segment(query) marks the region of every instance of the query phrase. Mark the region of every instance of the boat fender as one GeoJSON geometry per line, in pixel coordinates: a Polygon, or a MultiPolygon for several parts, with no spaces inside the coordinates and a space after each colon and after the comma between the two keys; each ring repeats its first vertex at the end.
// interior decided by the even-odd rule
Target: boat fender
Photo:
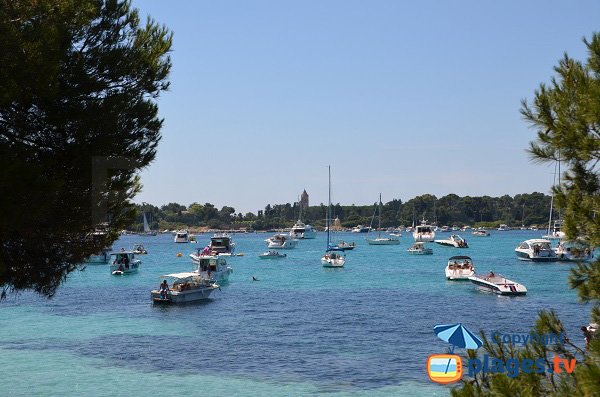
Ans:
{"type": "Polygon", "coordinates": [[[177,253],[176,257],[177,256],[178,257],[182,257],[182,253],[181,252],[177,253]]]}

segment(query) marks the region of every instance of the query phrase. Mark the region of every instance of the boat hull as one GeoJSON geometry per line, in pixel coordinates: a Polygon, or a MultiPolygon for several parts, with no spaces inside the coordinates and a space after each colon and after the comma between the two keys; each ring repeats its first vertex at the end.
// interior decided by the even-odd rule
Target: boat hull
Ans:
{"type": "Polygon", "coordinates": [[[219,287],[214,286],[210,286],[204,288],[192,290],[184,291],[169,291],[167,294],[166,299],[161,298],[160,290],[155,290],[151,291],[151,298],[153,302],[158,303],[166,303],[179,304],[183,303],[200,301],[209,299],[210,296],[214,290],[219,287]]]}
{"type": "Polygon", "coordinates": [[[397,245],[401,242],[397,239],[379,238],[375,238],[377,239],[367,239],[367,243],[370,245],[397,245]]]}

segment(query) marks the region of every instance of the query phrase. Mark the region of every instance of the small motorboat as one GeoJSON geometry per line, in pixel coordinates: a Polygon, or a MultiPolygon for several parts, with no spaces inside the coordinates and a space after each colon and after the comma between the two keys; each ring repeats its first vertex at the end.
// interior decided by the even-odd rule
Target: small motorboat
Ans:
{"type": "Polygon", "coordinates": [[[346,259],[343,253],[337,252],[335,250],[329,249],[322,258],[321,261],[323,267],[334,268],[340,268],[344,266],[346,259]]]}
{"type": "Polygon", "coordinates": [[[483,229],[479,229],[472,232],[471,234],[475,236],[484,237],[490,236],[490,234],[488,231],[483,229]]]}
{"type": "Polygon", "coordinates": [[[129,274],[137,272],[141,263],[140,259],[135,259],[135,252],[131,251],[123,251],[111,253],[111,260],[113,256],[114,258],[111,263],[110,267],[110,271],[112,275],[122,275],[129,274]]]}
{"type": "Polygon", "coordinates": [[[594,251],[587,242],[580,240],[574,241],[558,241],[557,247],[553,248],[557,257],[558,261],[577,262],[588,262],[592,261],[594,257],[593,253],[594,251]]]}
{"type": "Polygon", "coordinates": [[[433,254],[433,250],[430,248],[426,247],[424,242],[415,242],[411,247],[407,249],[407,253],[414,255],[429,255],[433,254]]]}
{"type": "Polygon", "coordinates": [[[468,245],[465,239],[463,239],[460,235],[454,234],[447,239],[435,240],[434,242],[441,245],[453,247],[458,248],[468,248],[468,245]]]}
{"type": "Polygon", "coordinates": [[[211,279],[204,278],[197,273],[192,272],[186,273],[177,273],[164,275],[160,279],[168,280],[172,280],[172,284],[166,283],[167,289],[151,290],[151,298],[154,303],[183,303],[203,300],[208,299],[212,292],[220,287],[211,279]]]}
{"type": "Polygon", "coordinates": [[[491,272],[487,275],[474,275],[467,278],[478,287],[478,289],[500,295],[506,295],[511,296],[524,295],[528,292],[525,286],[508,279],[501,275],[491,272]]]}
{"type": "Polygon", "coordinates": [[[296,247],[298,240],[292,238],[288,235],[284,234],[277,234],[272,237],[265,240],[268,244],[268,248],[270,249],[274,248],[279,249],[292,249],[296,247]]]}
{"type": "Polygon", "coordinates": [[[348,243],[342,240],[340,240],[337,244],[332,246],[332,248],[343,251],[352,250],[356,247],[356,244],[354,242],[350,243],[348,243]]]}
{"type": "Polygon", "coordinates": [[[141,254],[148,254],[147,250],[146,250],[142,244],[135,244],[133,248],[133,252],[136,254],[140,255],[141,254]]]}
{"type": "Polygon", "coordinates": [[[445,269],[445,275],[448,280],[461,280],[468,281],[470,277],[475,275],[475,271],[472,259],[467,256],[454,256],[448,259],[448,263],[445,269]]]}
{"type": "Polygon", "coordinates": [[[277,251],[273,250],[269,250],[269,251],[263,253],[259,255],[259,258],[262,259],[273,259],[284,258],[288,255],[286,254],[282,254],[277,251]]]}

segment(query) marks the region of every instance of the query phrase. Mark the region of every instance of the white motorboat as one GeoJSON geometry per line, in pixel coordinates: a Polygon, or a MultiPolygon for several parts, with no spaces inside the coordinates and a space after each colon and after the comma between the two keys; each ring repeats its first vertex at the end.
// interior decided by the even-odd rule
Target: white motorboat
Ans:
{"type": "Polygon", "coordinates": [[[214,281],[203,277],[195,272],[186,272],[182,273],[175,273],[162,276],[161,279],[167,280],[171,280],[171,284],[167,282],[167,288],[163,290],[157,289],[151,291],[151,298],[154,303],[182,303],[198,301],[208,299],[213,291],[220,287],[214,281]]]}
{"type": "Polygon", "coordinates": [[[211,238],[209,245],[209,249],[213,255],[220,255],[233,256],[235,249],[235,244],[231,236],[227,233],[215,233],[211,238]]]}
{"type": "Polygon", "coordinates": [[[498,228],[496,229],[499,231],[508,231],[512,229],[508,226],[509,225],[504,224],[500,224],[498,228]]]}
{"type": "Polygon", "coordinates": [[[467,256],[454,256],[449,259],[445,271],[446,278],[449,280],[461,280],[468,281],[470,277],[475,275],[475,271],[472,259],[467,256]]]}
{"type": "Polygon", "coordinates": [[[140,255],[141,254],[148,254],[147,250],[144,248],[143,244],[139,243],[141,244],[134,244],[133,248],[133,252],[136,254],[140,255]]]}
{"type": "Polygon", "coordinates": [[[450,232],[451,230],[451,228],[449,226],[445,225],[443,226],[438,230],[441,232],[450,232]]]}
{"type": "Polygon", "coordinates": [[[330,229],[331,215],[331,175],[330,166],[328,166],[328,203],[326,219],[327,238],[326,245],[326,250],[324,254],[321,259],[321,263],[323,267],[332,268],[340,268],[344,266],[346,261],[345,255],[342,251],[337,248],[334,248],[331,242],[331,233],[330,229]]]}
{"type": "Polygon", "coordinates": [[[312,239],[316,238],[316,231],[309,225],[304,224],[301,220],[298,220],[291,229],[289,233],[289,236],[294,239],[312,239]]]}
{"type": "Polygon", "coordinates": [[[351,232],[356,233],[368,233],[370,229],[371,228],[362,225],[358,225],[352,229],[351,232]]]}
{"type": "Polygon", "coordinates": [[[269,250],[269,251],[263,253],[259,255],[259,258],[262,259],[275,259],[284,258],[288,255],[286,254],[282,254],[278,252],[273,250],[269,250]]]}
{"type": "Polygon", "coordinates": [[[285,234],[277,234],[265,240],[268,244],[268,249],[292,249],[296,247],[298,241],[285,234]]]}
{"type": "MultiPolygon", "coordinates": [[[[378,236],[375,238],[366,238],[368,245],[398,245],[400,242],[399,238],[395,236],[383,237],[381,235],[381,209],[382,205],[381,198],[381,193],[380,195],[378,205],[376,211],[378,211],[378,236]]],[[[375,211],[373,217],[371,221],[371,225],[370,230],[372,230],[372,225],[375,215],[375,211]]]]}
{"type": "Polygon", "coordinates": [[[557,261],[557,256],[555,252],[552,248],[549,240],[543,239],[530,239],[522,242],[515,250],[518,259],[526,261],[542,262],[557,261]]]}
{"type": "Polygon", "coordinates": [[[123,251],[118,252],[114,252],[110,254],[111,258],[110,272],[114,275],[122,275],[129,274],[137,272],[141,263],[140,259],[135,259],[135,252],[131,251],[123,251]]]}
{"type": "Polygon", "coordinates": [[[336,244],[330,244],[330,247],[335,249],[341,251],[353,250],[356,246],[356,244],[354,242],[350,243],[348,243],[342,240],[341,240],[336,244]]]}
{"type": "Polygon", "coordinates": [[[490,236],[490,234],[487,230],[481,229],[480,229],[473,231],[471,234],[475,236],[484,237],[490,236]]]}
{"type": "Polygon", "coordinates": [[[463,239],[460,235],[452,234],[448,239],[444,239],[436,240],[434,242],[441,245],[453,247],[458,248],[468,248],[467,240],[463,239]]]}
{"type": "Polygon", "coordinates": [[[189,235],[188,231],[186,230],[180,230],[175,233],[174,242],[177,243],[188,243],[189,241],[188,237],[189,235]]]}
{"type": "Polygon", "coordinates": [[[590,246],[590,245],[583,241],[578,240],[576,241],[559,241],[557,246],[553,248],[553,249],[559,261],[579,262],[589,262],[593,260],[594,256],[594,250],[590,246]]]}
{"type": "Polygon", "coordinates": [[[205,278],[215,280],[218,282],[227,282],[230,275],[233,271],[232,267],[228,266],[225,258],[221,255],[205,255],[199,248],[195,254],[190,254],[191,259],[197,266],[195,272],[205,278]]]}
{"type": "Polygon", "coordinates": [[[510,295],[508,296],[524,295],[528,292],[524,285],[515,282],[506,278],[501,275],[497,275],[491,272],[486,276],[482,275],[474,275],[469,277],[469,280],[478,287],[478,289],[500,295],[510,295]]]}
{"type": "Polygon", "coordinates": [[[435,235],[434,229],[432,225],[429,225],[425,219],[423,219],[420,225],[417,225],[414,230],[413,235],[415,242],[430,242],[434,241],[435,235]]]}
{"type": "Polygon", "coordinates": [[[415,242],[411,247],[407,249],[407,253],[414,255],[429,255],[433,254],[433,250],[430,248],[426,247],[424,242],[415,242]]]}

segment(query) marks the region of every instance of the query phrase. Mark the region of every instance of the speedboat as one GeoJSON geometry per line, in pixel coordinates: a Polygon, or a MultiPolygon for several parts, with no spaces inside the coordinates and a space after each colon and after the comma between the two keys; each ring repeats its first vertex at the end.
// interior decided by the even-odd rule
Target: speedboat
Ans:
{"type": "Polygon", "coordinates": [[[436,240],[434,242],[441,245],[453,247],[458,248],[468,248],[468,245],[466,241],[461,236],[453,234],[448,239],[436,240]]]}
{"type": "Polygon", "coordinates": [[[160,278],[166,280],[171,280],[171,284],[167,283],[169,288],[163,291],[157,289],[151,291],[151,298],[154,303],[181,303],[198,301],[208,299],[213,291],[220,287],[213,280],[205,278],[194,272],[186,272],[182,273],[176,273],[164,275],[160,278]]]}
{"type": "Polygon", "coordinates": [[[269,250],[269,251],[263,253],[259,255],[259,258],[262,259],[273,259],[284,258],[288,255],[286,254],[281,254],[278,252],[273,250],[269,250]]]}
{"type": "Polygon", "coordinates": [[[147,250],[144,248],[143,244],[134,244],[133,251],[134,252],[139,255],[142,254],[148,254],[147,250]]]}
{"type": "Polygon", "coordinates": [[[229,275],[234,271],[231,267],[227,265],[226,259],[220,255],[204,255],[199,248],[195,254],[190,254],[193,263],[197,265],[196,273],[207,279],[213,279],[219,282],[227,282],[229,275]]]}
{"type": "Polygon", "coordinates": [[[356,233],[368,233],[370,229],[371,228],[362,225],[358,225],[352,229],[351,232],[356,233]]]}
{"type": "Polygon", "coordinates": [[[265,240],[268,244],[268,249],[294,249],[298,241],[292,238],[285,234],[277,234],[265,240]]]}
{"type": "Polygon", "coordinates": [[[526,261],[542,262],[557,261],[557,255],[550,245],[550,241],[545,239],[529,239],[519,244],[519,246],[515,249],[518,259],[526,261]]]}
{"type": "Polygon", "coordinates": [[[137,272],[141,263],[140,259],[135,259],[135,251],[123,251],[111,253],[111,261],[110,270],[111,274],[116,275],[122,275],[129,274],[137,272]]]}
{"type": "Polygon", "coordinates": [[[472,259],[467,256],[454,256],[448,259],[448,263],[445,269],[445,275],[448,280],[463,280],[468,281],[470,277],[475,275],[475,271],[472,259]]]}
{"type": "Polygon", "coordinates": [[[481,275],[474,275],[467,278],[478,287],[478,289],[500,295],[507,295],[512,296],[521,295],[525,295],[527,292],[526,286],[507,279],[501,275],[497,275],[491,272],[487,276],[481,275]]]}
{"type": "Polygon", "coordinates": [[[427,222],[424,218],[421,222],[421,224],[416,226],[413,233],[413,237],[416,242],[430,242],[434,241],[435,233],[432,225],[427,224],[427,222]]]}
{"type": "Polygon", "coordinates": [[[189,242],[188,237],[189,234],[187,230],[180,230],[175,233],[174,242],[177,243],[187,243],[189,242]]]}
{"type": "Polygon", "coordinates": [[[498,228],[496,229],[499,231],[507,231],[511,230],[511,228],[505,224],[500,224],[498,228]]]}
{"type": "Polygon", "coordinates": [[[212,238],[208,246],[212,255],[225,255],[230,256],[234,254],[235,248],[235,244],[232,240],[231,236],[226,233],[215,233],[212,238]]]}
{"type": "Polygon", "coordinates": [[[342,240],[340,240],[337,244],[333,245],[330,245],[331,247],[341,251],[353,250],[356,246],[354,242],[350,243],[348,243],[342,240]]]}
{"type": "Polygon", "coordinates": [[[451,230],[451,228],[449,226],[445,225],[443,226],[438,230],[441,232],[450,232],[451,230]]]}
{"type": "Polygon", "coordinates": [[[316,238],[316,231],[309,225],[304,224],[301,220],[298,220],[291,229],[288,235],[294,239],[312,239],[316,238]]]}
{"type": "Polygon", "coordinates": [[[419,255],[429,255],[433,254],[433,250],[431,248],[425,247],[425,243],[423,242],[415,242],[411,247],[407,249],[408,254],[419,255]]]}
{"type": "Polygon", "coordinates": [[[487,230],[481,229],[477,230],[476,230],[471,233],[472,235],[477,236],[483,237],[490,236],[490,234],[487,230]]]}
{"type": "Polygon", "coordinates": [[[593,258],[593,249],[586,243],[582,241],[578,240],[576,241],[559,241],[558,245],[553,249],[559,261],[584,262],[590,262],[593,258]]]}

